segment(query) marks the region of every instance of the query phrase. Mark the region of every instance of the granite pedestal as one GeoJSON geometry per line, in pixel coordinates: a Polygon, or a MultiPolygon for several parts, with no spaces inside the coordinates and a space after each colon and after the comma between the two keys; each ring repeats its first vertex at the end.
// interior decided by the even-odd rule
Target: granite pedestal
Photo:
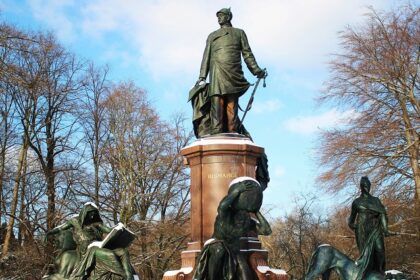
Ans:
{"type": "MultiPolygon", "coordinates": [[[[192,279],[197,257],[206,241],[211,238],[218,205],[228,191],[229,183],[234,179],[241,176],[247,176],[255,178],[257,160],[264,152],[263,148],[255,144],[249,139],[240,135],[229,135],[223,136],[213,136],[200,139],[181,150],[186,164],[190,167],[191,185],[191,239],[186,250],[181,253],[182,265],[181,269],[164,273],[163,280],[188,280],[192,279]]],[[[251,234],[242,238],[241,252],[247,255],[250,266],[254,271],[258,280],[279,279],[287,279],[287,275],[282,271],[269,268],[267,262],[268,252],[262,249],[257,236],[251,234]]]]}

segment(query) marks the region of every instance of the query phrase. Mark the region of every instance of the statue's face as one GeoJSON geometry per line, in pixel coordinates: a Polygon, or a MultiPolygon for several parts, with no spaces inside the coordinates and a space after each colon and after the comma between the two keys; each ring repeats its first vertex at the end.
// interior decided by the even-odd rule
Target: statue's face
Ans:
{"type": "Polygon", "coordinates": [[[95,218],[95,214],[97,214],[93,211],[89,211],[91,212],[88,212],[88,218],[92,220],[95,218]]]}
{"type": "Polygon", "coordinates": [[[361,180],[360,185],[360,189],[361,187],[362,192],[369,193],[370,191],[370,185],[371,185],[369,180],[365,177],[364,176],[361,180]]]}
{"type": "Polygon", "coordinates": [[[228,15],[223,13],[217,13],[218,23],[221,25],[228,23],[230,20],[228,15]]]}
{"type": "Polygon", "coordinates": [[[100,221],[100,218],[97,211],[93,210],[94,211],[89,211],[86,216],[85,221],[85,222],[83,223],[88,224],[94,223],[100,221]]]}

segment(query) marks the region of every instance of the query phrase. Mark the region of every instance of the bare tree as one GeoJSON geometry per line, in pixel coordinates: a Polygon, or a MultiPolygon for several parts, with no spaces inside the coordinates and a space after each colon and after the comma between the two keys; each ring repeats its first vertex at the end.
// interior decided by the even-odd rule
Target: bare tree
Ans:
{"type": "Polygon", "coordinates": [[[2,212],[6,211],[6,199],[4,195],[4,187],[6,179],[7,154],[14,145],[14,141],[15,125],[13,121],[14,116],[15,112],[13,104],[13,96],[10,92],[10,88],[5,82],[0,82],[0,148],[0,202],[1,200],[0,209],[0,223],[3,217],[2,212]]]}
{"type": "Polygon", "coordinates": [[[420,85],[419,72],[420,42],[420,9],[415,6],[406,5],[388,13],[378,12],[372,8],[366,16],[366,23],[357,27],[349,27],[340,34],[342,52],[336,55],[331,64],[331,77],[326,84],[326,89],[320,99],[324,103],[335,102],[343,109],[354,110],[354,117],[350,119],[347,124],[337,129],[324,131],[321,136],[319,164],[323,169],[318,181],[334,192],[357,186],[359,178],[363,175],[369,175],[374,184],[376,192],[380,194],[390,190],[404,197],[410,196],[419,199],[420,191],[420,168],[419,164],[420,134],[420,85]]]}
{"type": "Polygon", "coordinates": [[[73,55],[67,52],[57,43],[52,35],[49,34],[45,35],[41,34],[36,37],[40,47],[35,53],[33,59],[33,63],[37,65],[40,83],[38,85],[37,91],[31,95],[31,103],[32,107],[28,126],[24,126],[24,131],[29,140],[29,145],[31,149],[36,155],[44,175],[46,183],[47,207],[46,216],[47,230],[51,230],[55,226],[56,192],[57,187],[56,182],[57,174],[65,168],[71,168],[71,166],[60,166],[58,160],[60,155],[65,151],[67,159],[77,143],[72,141],[72,137],[75,131],[76,120],[74,114],[77,97],[77,93],[81,86],[79,75],[82,67],[73,55]]]}
{"type": "Polygon", "coordinates": [[[101,161],[103,157],[102,149],[108,135],[105,125],[105,107],[104,103],[109,93],[110,87],[109,81],[107,81],[108,67],[97,68],[91,63],[86,70],[83,89],[84,96],[81,100],[81,107],[79,111],[80,117],[80,122],[84,131],[84,141],[87,142],[90,157],[92,161],[94,170],[93,174],[94,180],[93,187],[94,185],[93,195],[91,195],[88,189],[88,195],[92,197],[96,204],[100,207],[100,192],[101,186],[100,173],[101,161]]]}
{"type": "MultiPolygon", "coordinates": [[[[146,93],[132,83],[123,83],[111,88],[107,78],[107,68],[86,67],[60,45],[51,34],[39,33],[23,33],[9,26],[0,24],[0,153],[0,193],[5,195],[1,197],[1,219],[8,222],[6,241],[3,245],[3,255],[13,253],[18,259],[0,258],[0,267],[9,261],[13,263],[10,267],[20,267],[19,271],[8,269],[0,272],[0,276],[15,277],[40,278],[45,267],[43,235],[58,223],[79,212],[80,205],[88,199],[93,199],[100,207],[105,219],[112,222],[121,221],[137,233],[138,238],[130,248],[132,261],[144,279],[160,279],[167,269],[178,265],[180,249],[186,245],[189,227],[189,196],[188,173],[178,152],[192,139],[192,132],[184,128],[184,118],[176,114],[168,121],[162,120],[148,101],[146,93]],[[14,242],[13,234],[17,232],[20,243],[14,242]]],[[[52,257],[50,241],[46,251],[48,257],[52,257]]]]}
{"type": "Polygon", "coordinates": [[[326,219],[314,211],[314,207],[315,197],[311,195],[302,196],[295,201],[295,207],[291,213],[286,215],[282,218],[277,219],[272,225],[273,231],[271,236],[263,239],[265,246],[269,249],[271,258],[271,266],[280,267],[286,270],[291,279],[301,279],[305,273],[313,251],[321,244],[325,242],[328,224],[326,219]]]}
{"type": "MultiPolygon", "coordinates": [[[[26,158],[28,147],[28,137],[23,133],[21,144],[14,140],[11,144],[9,140],[11,133],[18,135],[17,124],[21,122],[16,122],[15,118],[19,116],[19,106],[17,106],[17,99],[24,85],[28,86],[25,79],[26,70],[21,65],[24,56],[31,54],[29,37],[5,25],[0,25],[0,37],[2,54],[0,66],[3,74],[0,83],[2,90],[1,100],[3,104],[2,118],[3,130],[0,137],[2,139],[1,144],[2,150],[0,179],[1,183],[5,178],[5,159],[8,145],[12,144],[10,154],[14,155],[19,149],[17,160],[17,165],[14,177],[12,192],[12,197],[10,203],[10,211],[6,211],[9,218],[3,246],[2,250],[3,256],[7,255],[9,248],[16,216],[17,212],[18,196],[20,189],[20,179],[22,175],[22,171],[26,169],[26,158]]],[[[2,196],[2,202],[5,203],[6,198],[2,196]]],[[[2,183],[0,184],[0,189],[2,194],[2,183]]],[[[24,118],[21,123],[25,123],[24,118]]]]}
{"type": "Polygon", "coordinates": [[[183,119],[176,116],[172,124],[161,120],[147,100],[145,92],[129,83],[116,86],[112,91],[106,102],[107,123],[110,135],[106,144],[104,160],[107,177],[107,195],[104,201],[114,221],[120,220],[129,225],[139,236],[138,240],[131,248],[137,252],[133,257],[133,261],[140,270],[141,276],[146,279],[157,279],[162,276],[165,270],[177,260],[176,250],[184,245],[187,235],[187,231],[189,196],[188,177],[179,153],[180,149],[188,143],[192,135],[186,132],[182,125],[183,119]]]}
{"type": "Polygon", "coordinates": [[[21,183],[21,179],[23,175],[23,171],[26,170],[27,155],[28,147],[28,138],[24,136],[23,143],[22,147],[20,149],[17,168],[15,176],[11,206],[10,212],[9,214],[10,218],[8,224],[3,246],[2,251],[3,256],[7,256],[10,244],[10,240],[13,233],[13,229],[17,213],[18,197],[20,188],[19,187],[21,183]]]}
{"type": "Polygon", "coordinates": [[[14,89],[10,82],[14,71],[13,67],[10,67],[10,62],[14,60],[19,43],[24,36],[13,27],[5,24],[0,24],[0,202],[0,223],[2,220],[2,214],[6,209],[6,199],[3,195],[4,185],[6,178],[6,174],[7,154],[15,143],[13,140],[16,135],[16,125],[14,121],[15,108],[14,107],[14,89]]]}

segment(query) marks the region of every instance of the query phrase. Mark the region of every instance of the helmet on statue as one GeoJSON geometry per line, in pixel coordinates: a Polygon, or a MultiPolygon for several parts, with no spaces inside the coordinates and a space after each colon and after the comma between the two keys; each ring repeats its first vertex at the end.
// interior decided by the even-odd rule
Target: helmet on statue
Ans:
{"type": "Polygon", "coordinates": [[[217,11],[216,16],[220,13],[222,13],[229,16],[229,20],[233,20],[232,19],[233,16],[230,8],[222,8],[221,10],[217,11]]]}

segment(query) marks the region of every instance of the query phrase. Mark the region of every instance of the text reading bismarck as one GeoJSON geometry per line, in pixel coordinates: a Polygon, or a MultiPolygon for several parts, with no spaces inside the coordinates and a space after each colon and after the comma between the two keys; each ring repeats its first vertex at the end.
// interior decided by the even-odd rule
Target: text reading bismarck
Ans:
{"type": "Polygon", "coordinates": [[[235,178],[238,176],[234,173],[211,173],[213,174],[208,174],[208,179],[227,178],[235,178]]]}

